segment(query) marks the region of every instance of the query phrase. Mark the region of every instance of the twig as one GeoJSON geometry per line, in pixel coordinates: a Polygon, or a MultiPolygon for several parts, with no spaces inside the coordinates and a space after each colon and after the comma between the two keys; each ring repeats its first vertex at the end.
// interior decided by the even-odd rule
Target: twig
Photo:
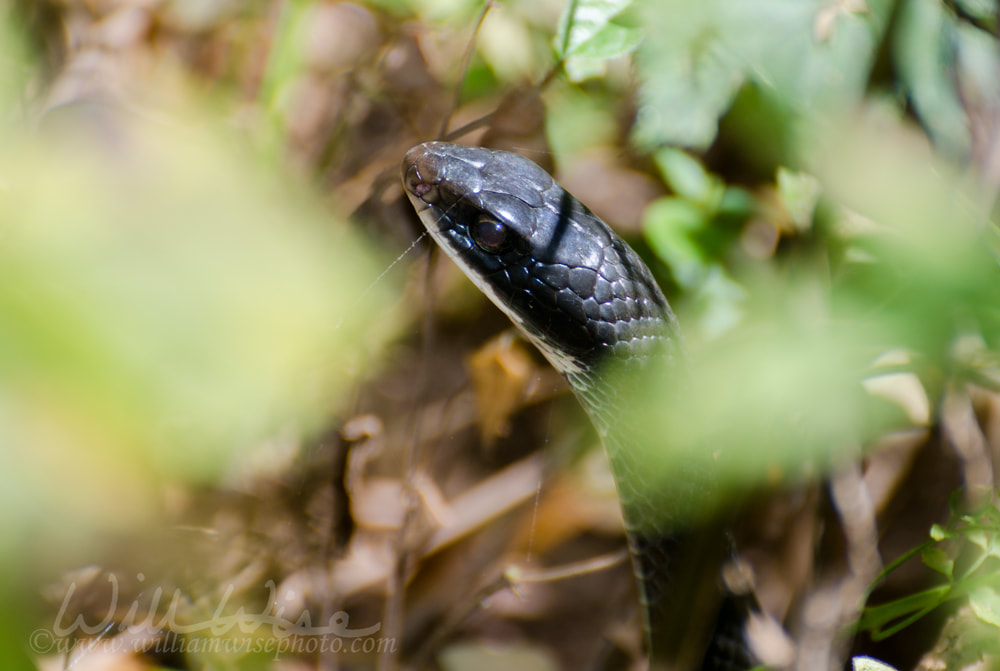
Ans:
{"type": "Polygon", "coordinates": [[[440,648],[442,643],[468,618],[483,607],[484,603],[502,591],[509,589],[516,594],[519,586],[527,584],[568,579],[606,570],[628,560],[628,553],[625,549],[581,561],[547,569],[525,569],[514,565],[509,566],[469,598],[462,607],[454,610],[452,614],[416,652],[413,658],[413,667],[418,669],[423,667],[434,652],[440,648]]]}
{"type": "Polygon", "coordinates": [[[472,52],[475,46],[478,36],[489,10],[493,7],[493,0],[486,0],[476,22],[475,27],[465,51],[459,71],[459,77],[455,87],[453,102],[449,110],[442,123],[438,136],[443,138],[446,134],[452,117],[460,102],[464,81],[467,74],[472,52]]]}

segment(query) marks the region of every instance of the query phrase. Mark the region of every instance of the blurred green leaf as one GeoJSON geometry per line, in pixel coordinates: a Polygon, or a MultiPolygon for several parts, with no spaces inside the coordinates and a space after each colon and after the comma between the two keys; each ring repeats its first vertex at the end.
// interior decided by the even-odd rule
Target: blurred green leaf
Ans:
{"type": "Polygon", "coordinates": [[[471,20],[484,4],[479,0],[375,0],[375,4],[386,7],[393,11],[397,11],[397,3],[405,3],[411,12],[415,13],[431,23],[440,22],[458,17],[463,15],[471,20]]]}
{"type": "Polygon", "coordinates": [[[675,197],[662,197],[651,203],[646,209],[643,219],[643,233],[655,253],[667,263],[676,279],[681,286],[692,288],[698,284],[704,275],[704,270],[707,260],[701,247],[691,234],[700,230],[706,225],[707,218],[704,211],[687,200],[675,197]]]}
{"type": "Polygon", "coordinates": [[[996,8],[995,3],[990,0],[953,0],[955,5],[961,8],[963,12],[978,19],[986,19],[995,18],[996,8]]]}
{"type": "Polygon", "coordinates": [[[741,64],[719,33],[712,16],[720,8],[718,0],[703,3],[672,0],[657,2],[647,0],[638,5],[646,34],[652,37],[641,44],[636,55],[641,80],[640,103],[633,137],[640,146],[651,147],[669,144],[698,148],[707,147],[715,137],[718,119],[728,106],[744,79],[741,64]]]}
{"type": "MultiPolygon", "coordinates": [[[[908,0],[902,5],[897,38],[893,43],[901,81],[921,121],[935,142],[945,151],[956,156],[967,156],[972,149],[972,133],[976,118],[1000,104],[1000,66],[996,58],[996,40],[992,35],[968,24],[937,0],[908,0]]],[[[970,15],[975,16],[981,8],[970,7],[970,15]]]]}
{"type": "Polygon", "coordinates": [[[940,548],[936,546],[931,546],[922,551],[921,558],[923,563],[933,570],[944,575],[949,578],[952,576],[952,571],[954,564],[954,560],[940,548]]]}
{"type": "MultiPolygon", "coordinates": [[[[533,76],[537,66],[538,53],[533,44],[533,34],[526,20],[512,12],[499,11],[491,13],[479,31],[476,47],[493,72],[503,81],[509,82],[514,86],[533,76]]],[[[472,100],[476,89],[470,88],[467,74],[462,94],[472,100]]],[[[497,90],[495,82],[492,92],[497,90]]],[[[481,88],[481,93],[486,91],[481,88]]]]}
{"type": "Polygon", "coordinates": [[[547,94],[546,134],[558,165],[569,165],[574,161],[579,153],[605,143],[613,142],[616,134],[616,125],[613,106],[600,97],[588,95],[577,87],[557,82],[547,94]]]}
{"type": "Polygon", "coordinates": [[[991,28],[995,30],[997,21],[996,4],[991,0],[951,0],[950,4],[958,10],[964,16],[972,19],[982,25],[991,28]]]}
{"type": "Polygon", "coordinates": [[[877,224],[866,233],[853,236],[852,244],[863,247],[869,255],[866,263],[846,264],[837,295],[844,308],[877,322],[883,339],[920,352],[944,365],[950,346],[965,324],[981,330],[989,343],[1000,334],[1000,268],[986,238],[992,228],[984,221],[988,210],[980,187],[957,168],[931,152],[926,139],[904,124],[874,113],[854,119],[837,132],[831,132],[816,153],[816,173],[831,197],[877,224]]]}
{"type": "MultiPolygon", "coordinates": [[[[969,603],[977,617],[984,622],[1000,628],[1000,593],[997,589],[997,584],[992,585],[981,585],[971,591],[969,595],[969,603]]],[[[996,582],[1000,582],[999,578],[996,582]]]]}
{"type": "Polygon", "coordinates": [[[819,282],[799,278],[794,284],[775,278],[749,286],[746,293],[751,299],[741,305],[747,315],[721,333],[695,343],[688,339],[691,356],[684,374],[668,373],[644,386],[633,385],[634,393],[627,404],[644,423],[641,465],[652,498],[665,498],[662,509],[668,511],[708,508],[756,484],[783,479],[794,480],[818,469],[825,469],[848,454],[864,435],[862,417],[867,398],[860,382],[868,362],[863,334],[835,321],[819,282]],[[679,491],[694,498],[695,504],[673,501],[679,491]],[[700,478],[704,486],[690,486],[700,478]]]}
{"type": "Polygon", "coordinates": [[[743,188],[737,187],[727,186],[718,204],[718,215],[724,218],[733,219],[741,221],[752,215],[757,207],[757,203],[752,194],[743,188]]]}
{"type": "Polygon", "coordinates": [[[918,114],[933,138],[945,148],[956,153],[966,153],[971,146],[966,117],[954,85],[953,71],[954,65],[953,40],[958,36],[948,14],[940,0],[908,0],[902,3],[899,18],[898,38],[893,41],[895,60],[899,65],[900,78],[912,100],[918,114]]]}
{"type": "Polygon", "coordinates": [[[500,671],[512,668],[522,669],[526,671],[554,671],[559,668],[558,662],[552,656],[551,652],[541,647],[514,643],[485,646],[480,644],[455,644],[444,649],[439,656],[439,662],[444,671],[461,671],[474,668],[480,671],[500,671]]]}
{"type": "Polygon", "coordinates": [[[803,231],[809,229],[812,224],[812,216],[818,202],[821,191],[821,186],[818,180],[814,177],[805,173],[797,173],[783,167],[779,167],[777,178],[778,190],[786,210],[798,229],[803,231]]]}
{"type": "Polygon", "coordinates": [[[299,82],[305,66],[304,58],[308,21],[312,16],[313,2],[298,0],[282,4],[280,11],[274,40],[269,51],[262,82],[259,92],[263,108],[267,111],[273,124],[271,142],[274,146],[281,142],[278,136],[280,128],[284,127],[289,105],[293,103],[293,93],[295,85],[299,82]]]}
{"type": "Polygon", "coordinates": [[[837,110],[858,101],[863,94],[878,42],[892,6],[891,0],[869,0],[866,12],[838,11],[825,0],[770,0],[750,4],[739,0],[647,0],[639,5],[645,31],[656,38],[644,41],[637,54],[642,86],[634,140],[644,148],[670,144],[702,149],[715,139],[718,121],[729,106],[739,87],[748,79],[769,89],[800,114],[814,115],[825,110],[837,110]],[[832,28],[820,35],[825,20],[832,28]]]}
{"type": "Polygon", "coordinates": [[[744,287],[733,279],[721,264],[714,263],[707,266],[707,272],[694,295],[694,302],[697,312],[699,330],[708,338],[714,338],[737,326],[745,313],[744,304],[747,298],[747,293],[744,287]]]}
{"type": "Polygon", "coordinates": [[[371,328],[372,310],[363,310],[358,298],[379,271],[379,263],[364,243],[317,205],[314,196],[279,179],[273,170],[229,144],[218,120],[193,107],[173,109],[168,123],[125,114],[113,108],[82,104],[51,112],[38,137],[27,136],[0,157],[0,182],[6,186],[0,207],[0,440],[0,496],[4,506],[0,553],[17,541],[16,529],[84,534],[86,529],[128,527],[157,509],[162,481],[215,479],[243,451],[280,431],[308,432],[347,388],[383,332],[371,328]]]}
{"type": "MultiPolygon", "coordinates": [[[[13,11],[0,4],[0,140],[7,143],[7,135],[14,129],[15,124],[24,122],[22,115],[26,112],[27,86],[32,72],[33,64],[24,37],[23,31],[9,18],[5,14],[13,11]]],[[[0,195],[4,185],[0,181],[0,195]]]]}
{"type": "Polygon", "coordinates": [[[699,161],[684,151],[667,147],[654,152],[653,158],[668,186],[677,194],[705,208],[712,214],[722,197],[725,186],[719,179],[708,173],[699,161]]]}

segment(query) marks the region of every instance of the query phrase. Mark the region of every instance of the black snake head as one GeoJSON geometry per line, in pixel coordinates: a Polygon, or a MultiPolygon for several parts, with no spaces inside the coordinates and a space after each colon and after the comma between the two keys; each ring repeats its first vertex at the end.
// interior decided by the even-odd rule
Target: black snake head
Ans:
{"type": "Polygon", "coordinates": [[[644,263],[608,226],[559,185],[540,167],[520,155],[496,150],[432,142],[409,149],[402,164],[402,179],[408,196],[432,237],[469,277],[532,340],[559,371],[568,374],[584,373],[606,358],[625,359],[643,357],[676,332],[674,318],[663,295],[644,263]]]}

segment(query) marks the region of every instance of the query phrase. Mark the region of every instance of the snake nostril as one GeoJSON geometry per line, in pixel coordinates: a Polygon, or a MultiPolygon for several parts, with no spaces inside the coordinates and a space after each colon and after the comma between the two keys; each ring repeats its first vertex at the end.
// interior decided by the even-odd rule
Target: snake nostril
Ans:
{"type": "Polygon", "coordinates": [[[404,179],[404,185],[407,191],[429,204],[437,203],[439,197],[439,192],[437,186],[433,183],[426,180],[423,176],[418,166],[414,164],[406,168],[404,179]]]}
{"type": "Polygon", "coordinates": [[[439,200],[440,194],[438,189],[435,185],[426,183],[418,183],[413,186],[413,193],[426,203],[431,204],[435,203],[439,200]]]}

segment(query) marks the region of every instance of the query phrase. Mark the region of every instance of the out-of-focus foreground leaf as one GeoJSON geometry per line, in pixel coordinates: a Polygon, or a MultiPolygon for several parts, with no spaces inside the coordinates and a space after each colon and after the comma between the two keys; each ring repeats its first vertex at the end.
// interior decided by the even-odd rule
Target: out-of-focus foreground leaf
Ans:
{"type": "MultiPolygon", "coordinates": [[[[967,109],[977,113],[984,105],[996,104],[998,73],[995,39],[988,33],[960,20],[944,3],[931,0],[910,0],[902,4],[900,15],[899,38],[894,44],[894,53],[902,83],[921,121],[933,139],[941,148],[957,155],[965,155],[973,148],[967,109]]],[[[975,3],[957,3],[957,5],[970,4],[963,9],[973,18],[982,17],[984,7],[975,3]]]]}
{"type": "MultiPolygon", "coordinates": [[[[142,115],[86,102],[49,111],[37,132],[13,134],[0,161],[0,499],[0,556],[22,552],[23,533],[55,541],[64,549],[93,529],[129,527],[160,506],[162,482],[214,479],[246,450],[279,431],[307,432],[345,389],[386,330],[372,327],[379,293],[359,299],[380,268],[366,244],[320,208],[311,194],[291,186],[228,137],[220,121],[189,100],[176,79],[167,75],[149,88],[159,93],[142,115]]],[[[4,108],[16,103],[14,90],[0,92],[4,108]]]]}
{"type": "Polygon", "coordinates": [[[988,221],[988,199],[976,183],[932,152],[922,135],[898,121],[873,113],[859,116],[807,146],[815,174],[831,198],[825,209],[831,248],[824,263],[792,264],[742,278],[752,302],[745,303],[747,315],[718,337],[692,341],[690,366],[637,395],[647,408],[636,415],[650,417],[648,466],[663,475],[656,492],[687,491],[692,471],[715,472],[720,492],[729,493],[777,479],[794,478],[826,469],[891,429],[909,427],[916,418],[869,395],[878,387],[869,381],[899,370],[914,374],[933,405],[947,371],[958,369],[956,343],[969,337],[992,349],[1000,339],[1000,282],[995,229],[988,221]],[[907,353],[908,365],[888,371],[880,366],[880,358],[893,351],[907,353]]]}

